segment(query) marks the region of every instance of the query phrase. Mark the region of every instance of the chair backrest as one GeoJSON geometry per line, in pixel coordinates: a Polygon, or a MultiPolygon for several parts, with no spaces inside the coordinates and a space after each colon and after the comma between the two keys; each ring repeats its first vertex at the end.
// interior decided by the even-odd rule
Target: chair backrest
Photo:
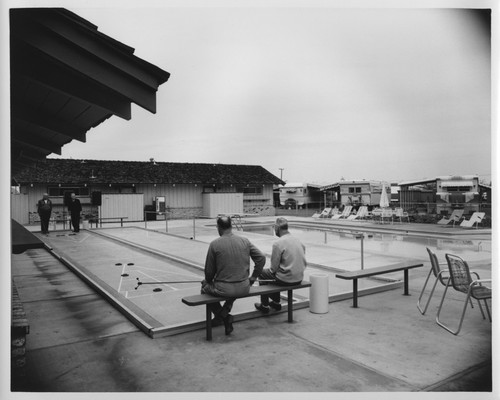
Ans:
{"type": "Polygon", "coordinates": [[[393,210],[389,208],[385,208],[383,209],[382,210],[382,216],[389,217],[393,215],[393,210]]]}
{"type": "Polygon", "coordinates": [[[483,212],[474,212],[470,219],[470,221],[475,222],[473,223],[479,222],[477,223],[481,222],[485,215],[485,213],[483,212]]]}
{"type": "Polygon", "coordinates": [[[351,212],[352,208],[352,206],[345,206],[345,207],[342,213],[342,216],[349,216],[351,212]]]}
{"type": "Polygon", "coordinates": [[[445,255],[448,265],[448,267],[452,285],[455,290],[465,293],[467,293],[472,280],[467,262],[460,257],[452,254],[447,254],[445,255]]]}
{"type": "Polygon", "coordinates": [[[325,208],[321,213],[321,215],[329,215],[332,209],[333,208],[325,208]]]}
{"type": "Polygon", "coordinates": [[[368,213],[368,207],[366,206],[361,206],[358,211],[357,215],[360,217],[363,217],[367,215],[368,213]]]}
{"type": "Polygon", "coordinates": [[[438,259],[436,255],[432,250],[427,247],[428,248],[426,248],[430,258],[431,266],[434,275],[437,279],[439,277],[440,282],[444,285],[446,286],[446,282],[441,273],[441,270],[438,259]]]}
{"type": "Polygon", "coordinates": [[[453,220],[457,222],[462,218],[464,211],[464,209],[454,209],[450,217],[450,220],[453,220]]]}

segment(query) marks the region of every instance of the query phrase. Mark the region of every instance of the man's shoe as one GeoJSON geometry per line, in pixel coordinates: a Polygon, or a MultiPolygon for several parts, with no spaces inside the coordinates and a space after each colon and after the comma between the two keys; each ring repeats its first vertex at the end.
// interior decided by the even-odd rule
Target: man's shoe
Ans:
{"type": "Polygon", "coordinates": [[[232,324],[233,320],[233,316],[231,314],[227,314],[229,315],[222,321],[224,321],[225,331],[225,335],[229,335],[233,330],[233,326],[232,324]]]}
{"type": "Polygon", "coordinates": [[[282,307],[281,304],[273,301],[270,301],[269,306],[270,304],[270,307],[277,311],[280,311],[282,307]]]}
{"type": "Polygon", "coordinates": [[[254,303],[255,308],[260,311],[264,313],[264,314],[268,314],[270,310],[269,306],[265,306],[260,303],[254,303]]]}

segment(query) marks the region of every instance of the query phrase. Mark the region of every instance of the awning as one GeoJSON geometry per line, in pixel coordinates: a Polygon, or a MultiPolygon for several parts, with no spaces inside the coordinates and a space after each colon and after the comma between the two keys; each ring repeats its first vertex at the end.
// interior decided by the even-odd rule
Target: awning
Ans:
{"type": "Polygon", "coordinates": [[[473,181],[467,180],[461,180],[457,181],[445,181],[441,182],[441,187],[472,187],[474,186],[473,181]]]}
{"type": "Polygon", "coordinates": [[[170,74],[154,65],[133,55],[134,49],[98,31],[96,26],[68,10],[60,8],[21,8],[10,10],[11,164],[13,174],[44,159],[49,153],[61,154],[61,147],[75,139],[85,143],[87,132],[114,115],[127,120],[131,120],[131,104],[134,103],[152,113],[156,113],[156,94],[159,86],[168,80],[170,74]]]}

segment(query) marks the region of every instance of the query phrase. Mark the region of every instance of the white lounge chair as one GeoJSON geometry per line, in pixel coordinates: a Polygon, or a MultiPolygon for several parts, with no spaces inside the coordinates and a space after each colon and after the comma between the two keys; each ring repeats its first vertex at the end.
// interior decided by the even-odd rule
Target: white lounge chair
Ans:
{"type": "Polygon", "coordinates": [[[351,206],[345,206],[345,207],[342,213],[338,214],[332,216],[331,219],[336,220],[343,218],[347,218],[351,213],[353,207],[351,206]]]}
{"type": "Polygon", "coordinates": [[[465,228],[472,228],[475,223],[477,229],[479,223],[481,223],[486,213],[482,212],[474,212],[470,218],[469,220],[465,219],[461,222],[460,227],[465,228]]]}
{"type": "Polygon", "coordinates": [[[454,227],[456,222],[457,224],[463,216],[464,210],[462,209],[454,209],[452,213],[449,218],[445,217],[444,217],[436,223],[439,224],[444,225],[448,225],[451,221],[452,222],[454,227]]]}
{"type": "Polygon", "coordinates": [[[317,213],[313,214],[312,218],[325,218],[329,216],[332,210],[332,209],[330,206],[329,208],[325,208],[321,213],[317,213]]]}
{"type": "Polygon", "coordinates": [[[366,206],[361,206],[358,210],[356,214],[349,215],[347,218],[349,220],[353,220],[366,218],[366,217],[368,214],[368,207],[366,206]]]}

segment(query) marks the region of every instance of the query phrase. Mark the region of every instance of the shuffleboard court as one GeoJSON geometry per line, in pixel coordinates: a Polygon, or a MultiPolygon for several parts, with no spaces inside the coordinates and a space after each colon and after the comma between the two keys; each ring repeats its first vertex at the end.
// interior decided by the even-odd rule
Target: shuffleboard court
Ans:
{"type": "Polygon", "coordinates": [[[97,288],[104,288],[101,293],[110,296],[113,301],[124,305],[121,310],[129,313],[128,317],[134,318],[137,313],[137,320],[147,321],[156,329],[174,327],[203,320],[203,310],[196,310],[183,306],[180,299],[186,295],[199,293],[203,276],[201,266],[199,269],[139,250],[118,242],[107,239],[88,231],[82,231],[77,235],[59,233],[42,238],[63,261],[78,271],[80,276],[86,277],[97,288]],[[188,283],[160,283],[159,282],[192,281],[188,283]]]}
{"type": "MultiPolygon", "coordinates": [[[[39,236],[65,264],[97,291],[106,298],[138,326],[152,337],[175,333],[203,327],[205,316],[204,307],[187,307],[181,302],[182,297],[199,293],[203,276],[203,265],[209,243],[135,228],[112,228],[95,232],[83,230],[79,233],[55,232],[48,236],[39,236]]],[[[330,294],[335,294],[351,290],[349,283],[335,279],[334,272],[311,266],[306,269],[305,279],[308,280],[311,274],[319,273],[329,275],[330,294]]],[[[253,304],[259,298],[246,298],[235,301],[232,313],[236,316],[256,314],[253,304]]],[[[294,290],[294,296],[297,302],[307,303],[309,296],[309,289],[294,290]]],[[[387,282],[364,282],[359,286],[385,286],[387,282]]],[[[269,251],[273,237],[267,237],[269,251]]]]}

